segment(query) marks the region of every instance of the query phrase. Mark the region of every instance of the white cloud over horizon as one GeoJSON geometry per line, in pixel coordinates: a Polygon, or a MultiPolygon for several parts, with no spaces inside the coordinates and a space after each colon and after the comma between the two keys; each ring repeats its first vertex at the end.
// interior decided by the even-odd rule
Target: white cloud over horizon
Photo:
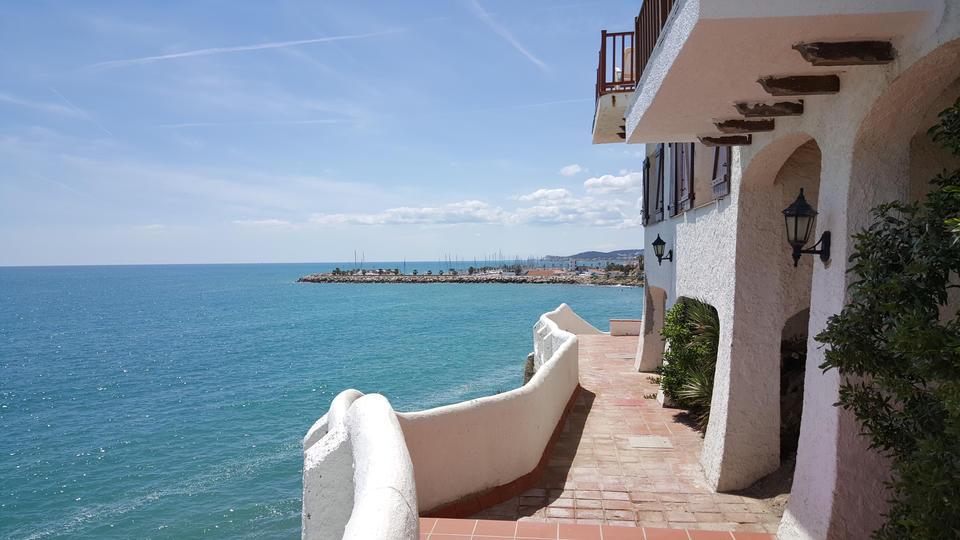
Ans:
{"type": "Polygon", "coordinates": [[[557,200],[569,198],[573,196],[569,190],[562,188],[549,189],[547,188],[541,188],[531,193],[514,197],[515,200],[522,202],[529,202],[545,200],[557,200]]]}
{"type": "MultiPolygon", "coordinates": [[[[302,226],[343,226],[354,225],[377,226],[402,225],[492,225],[507,226],[530,225],[543,226],[572,224],[590,227],[610,227],[621,228],[638,226],[640,222],[636,202],[587,195],[580,198],[565,188],[542,188],[533,192],[509,198],[519,203],[516,208],[507,209],[478,200],[466,200],[434,206],[414,207],[404,206],[371,213],[314,213],[302,226]]],[[[260,220],[262,226],[267,226],[277,220],[260,220]]],[[[258,222],[246,220],[238,220],[233,223],[253,224],[258,222]]]]}
{"type": "Polygon", "coordinates": [[[642,173],[622,171],[620,175],[612,175],[608,174],[597,177],[591,177],[584,182],[584,186],[588,192],[605,194],[610,193],[628,192],[640,190],[642,186],[642,173]]]}
{"type": "Polygon", "coordinates": [[[466,200],[433,207],[403,207],[393,208],[377,213],[351,213],[315,214],[310,217],[309,222],[316,225],[421,225],[426,224],[441,225],[491,223],[502,222],[505,215],[503,209],[491,207],[488,203],[476,200],[466,200]]]}
{"type": "Polygon", "coordinates": [[[287,220],[275,219],[262,219],[260,220],[233,220],[233,224],[237,225],[258,227],[265,228],[290,228],[294,227],[293,223],[287,220]]]}
{"type": "Polygon", "coordinates": [[[539,225],[556,225],[569,224],[594,227],[612,227],[621,228],[635,226],[639,221],[636,217],[632,217],[626,212],[631,206],[621,201],[602,201],[589,196],[580,198],[573,197],[556,201],[543,201],[532,207],[520,208],[515,211],[513,215],[515,223],[539,225]]]}

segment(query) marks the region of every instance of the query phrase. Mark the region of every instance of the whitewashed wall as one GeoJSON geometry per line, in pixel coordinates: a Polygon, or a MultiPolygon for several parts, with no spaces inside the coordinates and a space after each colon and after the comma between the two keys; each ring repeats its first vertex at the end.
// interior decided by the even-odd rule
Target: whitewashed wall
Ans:
{"type": "Polygon", "coordinates": [[[417,517],[420,513],[513,481],[535,469],[570,399],[579,384],[578,341],[575,334],[597,334],[602,333],[575,314],[565,303],[540,317],[534,328],[534,345],[542,360],[529,383],[505,393],[418,412],[396,413],[384,397],[346,389],[333,400],[329,412],[314,424],[304,438],[304,451],[302,536],[311,539],[347,538],[352,539],[416,540],[419,536],[417,517]]]}
{"type": "Polygon", "coordinates": [[[530,472],[536,467],[569,399],[579,384],[578,343],[575,334],[596,334],[601,333],[564,304],[557,309],[542,316],[534,327],[534,337],[537,371],[525,386],[500,394],[419,412],[398,414],[414,466],[421,510],[426,511],[510,482],[530,472]]]}

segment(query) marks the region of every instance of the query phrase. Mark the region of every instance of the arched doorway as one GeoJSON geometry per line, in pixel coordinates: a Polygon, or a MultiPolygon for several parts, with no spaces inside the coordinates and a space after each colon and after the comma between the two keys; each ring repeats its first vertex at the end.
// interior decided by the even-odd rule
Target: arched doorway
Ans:
{"type": "Polygon", "coordinates": [[[796,198],[802,187],[808,200],[815,204],[819,195],[822,156],[818,143],[806,134],[793,133],[771,143],[753,158],[741,181],[737,223],[737,251],[730,346],[719,351],[710,426],[707,430],[701,462],[710,481],[721,491],[743,490],[781,467],[781,349],[783,329],[789,319],[809,307],[814,257],[803,257],[795,268],[786,240],[782,210],[796,198]]]}
{"type": "MultiPolygon", "coordinates": [[[[926,176],[943,165],[938,150],[926,140],[926,129],[933,124],[936,113],[958,97],[960,65],[960,40],[938,38],[935,34],[929,38],[930,47],[925,55],[912,51],[912,60],[901,60],[909,68],[884,80],[883,90],[859,112],[850,115],[863,120],[844,139],[839,135],[828,173],[835,185],[817,208],[833,233],[832,263],[815,271],[810,326],[812,333],[824,327],[829,316],[840,311],[846,302],[846,287],[855,276],[846,274],[846,261],[851,250],[852,236],[872,222],[870,208],[892,200],[914,200],[926,193],[926,176]]],[[[823,360],[823,351],[812,345],[808,350],[804,408],[792,501],[787,509],[778,535],[783,538],[865,538],[882,523],[887,498],[883,492],[889,469],[887,462],[870,448],[859,424],[850,412],[834,407],[841,380],[834,370],[824,373],[816,368],[823,360]]]]}
{"type": "Polygon", "coordinates": [[[810,311],[808,306],[788,319],[784,324],[781,334],[780,365],[780,450],[781,468],[788,468],[791,480],[798,448],[803,406],[803,393],[809,335],[808,328],[810,311]]]}

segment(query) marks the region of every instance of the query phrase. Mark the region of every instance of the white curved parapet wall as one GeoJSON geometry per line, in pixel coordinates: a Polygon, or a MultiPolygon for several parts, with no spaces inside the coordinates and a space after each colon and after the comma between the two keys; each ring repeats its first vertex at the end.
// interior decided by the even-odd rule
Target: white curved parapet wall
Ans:
{"type": "Polygon", "coordinates": [[[380,539],[389,540],[415,539],[419,537],[418,507],[412,465],[395,412],[386,398],[377,394],[365,395],[355,390],[346,390],[336,397],[329,412],[311,427],[304,441],[302,536],[306,539],[329,539],[340,538],[354,540],[380,539]]]}
{"type": "Polygon", "coordinates": [[[421,511],[427,511],[511,482],[535,469],[572,395],[579,385],[578,342],[575,334],[600,334],[598,330],[582,319],[565,303],[555,310],[542,315],[534,328],[536,373],[526,385],[505,393],[418,412],[398,414],[414,467],[421,511]]]}
{"type": "Polygon", "coordinates": [[[536,373],[526,385],[505,393],[418,412],[395,413],[386,399],[376,394],[366,396],[355,390],[344,391],[335,398],[328,413],[309,430],[304,440],[303,538],[339,538],[418,539],[418,513],[426,512],[507,484],[535,470],[554,431],[579,383],[578,346],[576,334],[597,334],[601,332],[575,314],[565,303],[555,310],[542,315],[534,327],[536,373]]]}

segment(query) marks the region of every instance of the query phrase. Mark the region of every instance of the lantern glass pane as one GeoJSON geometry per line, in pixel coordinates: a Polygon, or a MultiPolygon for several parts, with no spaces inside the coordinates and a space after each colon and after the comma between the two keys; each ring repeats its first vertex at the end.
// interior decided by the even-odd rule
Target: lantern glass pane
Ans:
{"type": "Polygon", "coordinates": [[[814,216],[785,216],[785,224],[788,243],[793,246],[797,246],[802,247],[807,244],[814,220],[814,216]]]}
{"type": "Polygon", "coordinates": [[[795,232],[796,228],[796,216],[785,216],[785,229],[787,236],[787,240],[790,245],[796,245],[796,236],[795,232]]]}
{"type": "Polygon", "coordinates": [[[814,216],[797,216],[797,242],[801,245],[805,245],[809,242],[810,235],[813,229],[814,216]]]}

